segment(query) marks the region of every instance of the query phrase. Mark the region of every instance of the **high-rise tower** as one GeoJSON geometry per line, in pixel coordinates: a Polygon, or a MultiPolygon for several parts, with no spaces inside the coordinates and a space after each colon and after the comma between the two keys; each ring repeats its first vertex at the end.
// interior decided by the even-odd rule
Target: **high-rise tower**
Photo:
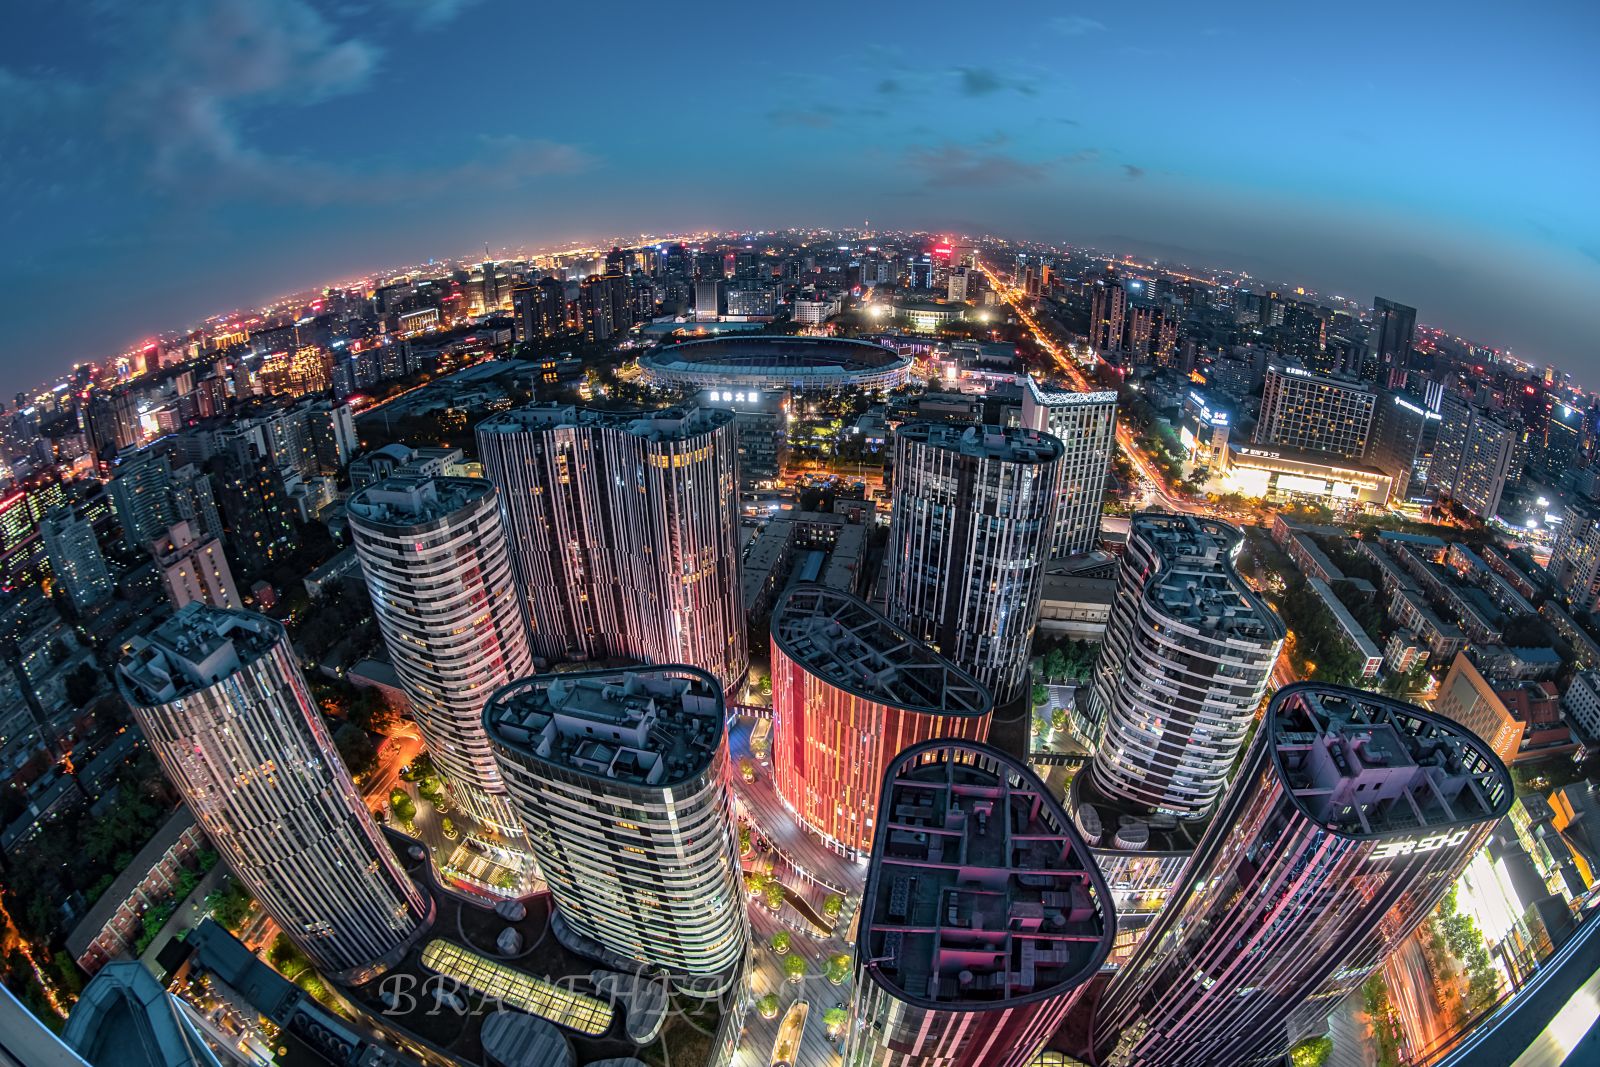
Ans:
{"type": "Polygon", "coordinates": [[[890,761],[911,744],[936,738],[987,739],[993,699],[973,678],[894,625],[856,597],[817,585],[796,585],[784,597],[772,614],[773,746],[774,785],[781,799],[835,849],[862,856],[871,848],[884,771],[890,761]]]}
{"type": "Polygon", "coordinates": [[[431,919],[432,904],[408,878],[380,834],[335,749],[281,624],[262,616],[192,603],[132,643],[117,672],[119,686],[158,760],[229,867],[284,932],[330,977],[357,984],[396,964],[431,919]]]}
{"type": "Polygon", "coordinates": [[[1062,443],[1050,435],[1023,428],[910,423],[896,431],[891,538],[886,563],[887,617],[914,637],[929,643],[991,692],[997,705],[1005,705],[1022,693],[1061,490],[1062,443]]]}
{"type": "Polygon", "coordinates": [[[736,980],[749,937],[737,847],[721,681],[706,672],[686,666],[668,665],[539,676],[516,682],[495,693],[485,706],[484,724],[561,918],[576,932],[641,963],[665,967],[686,988],[711,996],[736,980]]]}
{"type": "Polygon", "coordinates": [[[533,670],[526,629],[516,590],[495,488],[483,479],[397,476],[354,493],[348,504],[349,528],[390,658],[410,699],[416,721],[430,755],[465,811],[481,822],[509,834],[521,834],[482,724],[482,705],[493,691],[533,670]]]}
{"type": "Polygon", "coordinates": [[[86,519],[76,516],[68,509],[59,509],[45,517],[40,529],[51,571],[66,593],[75,609],[82,611],[110,596],[113,584],[92,525],[86,519]]]}
{"type": "Polygon", "coordinates": [[[1079,392],[1041,388],[1030,375],[1023,395],[1022,425],[1057,437],[1062,446],[1062,487],[1049,554],[1053,558],[1089,552],[1097,547],[1104,490],[1116,446],[1116,395],[1115,391],[1079,392]]]}
{"type": "Polygon", "coordinates": [[[1510,774],[1485,744],[1458,726],[1415,707],[1343,687],[1296,683],[1277,692],[1235,782],[1155,926],[1127,966],[1116,974],[1094,1014],[1094,1060],[1104,1067],[1279,1063],[1294,1043],[1319,1030],[1298,1021],[1321,1019],[1434,909],[1514,799],[1510,774]]]}
{"type": "Polygon", "coordinates": [[[909,748],[888,766],[879,805],[875,843],[860,911],[852,1027],[843,1053],[846,1067],[1023,1067],[1031,1063],[1107,956],[1116,923],[1103,878],[1060,804],[1025,764],[981,743],[935,740],[909,748]]]}
{"type": "Polygon", "coordinates": [[[739,581],[741,542],[737,512],[736,433],[732,411],[688,407],[648,412],[602,412],[566,406],[535,406],[491,417],[478,425],[477,440],[487,475],[500,491],[516,577],[528,607],[533,655],[544,662],[625,657],[652,663],[686,663],[710,672],[727,688],[741,680],[747,671],[746,625],[739,581]]]}
{"type": "Polygon", "coordinates": [[[1276,615],[1238,576],[1231,563],[1243,540],[1239,531],[1225,523],[1184,515],[1147,512],[1133,516],[1120,572],[1117,597],[1095,670],[1086,731],[1101,738],[1089,772],[1093,788],[1106,798],[1143,808],[1150,813],[1189,818],[1204,816],[1222,790],[1260,702],[1287,631],[1276,615]]]}

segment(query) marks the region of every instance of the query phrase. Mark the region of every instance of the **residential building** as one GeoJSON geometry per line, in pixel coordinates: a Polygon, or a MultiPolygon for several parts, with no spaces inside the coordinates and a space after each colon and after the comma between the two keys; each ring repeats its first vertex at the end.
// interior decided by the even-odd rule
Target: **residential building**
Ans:
{"type": "Polygon", "coordinates": [[[261,615],[192,603],[130,643],[117,670],[117,682],[155,756],[230,869],[285,934],[330,978],[358,985],[396,964],[432,918],[432,903],[408,877],[375,824],[335,748],[282,625],[261,615]]]}
{"type": "Polygon", "coordinates": [[[1023,428],[912,423],[901,426],[895,436],[892,525],[884,576],[888,619],[976,678],[1002,706],[1020,697],[1027,683],[1027,663],[1038,615],[1043,574],[1055,529],[1056,508],[1060,498],[1062,445],[1054,436],[1023,428]]]}
{"type": "Polygon", "coordinates": [[[1600,508],[1586,503],[1574,502],[1566,506],[1546,570],[1550,580],[1562,596],[1565,602],[1581,612],[1593,611],[1600,601],[1600,508]]]}
{"type": "Polygon", "coordinates": [[[191,521],[183,520],[173,525],[162,538],[155,539],[147,546],[163,578],[172,607],[179,609],[192,602],[200,602],[217,608],[238,609],[244,606],[220,540],[214,536],[206,537],[191,521]]]}
{"type": "Polygon", "coordinates": [[[659,666],[535,676],[497,690],[484,707],[484,725],[560,918],[573,932],[642,965],[665,968],[679,987],[696,995],[715,996],[737,980],[750,936],[737,845],[721,679],[692,666],[659,666]]]}
{"type": "Polygon", "coordinates": [[[40,530],[51,571],[75,610],[82,612],[111,595],[113,584],[92,524],[65,508],[49,514],[41,525],[40,530]]]}
{"type": "Polygon", "coordinates": [[[523,831],[511,807],[482,722],[483,702],[497,689],[532,672],[532,661],[495,488],[483,479],[396,476],[356,492],[347,503],[349,529],[390,659],[409,698],[414,718],[433,762],[464,811],[497,832],[517,836],[523,831]]]}
{"type": "Polygon", "coordinates": [[[1582,671],[1575,675],[1561,698],[1561,706],[1564,713],[1579,729],[1590,744],[1600,740],[1600,672],[1591,669],[1582,671]]]}
{"type": "Polygon", "coordinates": [[[262,573],[285,562],[299,548],[300,540],[294,517],[294,506],[285,487],[282,473],[269,462],[257,459],[224,462],[219,479],[219,500],[226,523],[228,544],[246,574],[262,573]]]}

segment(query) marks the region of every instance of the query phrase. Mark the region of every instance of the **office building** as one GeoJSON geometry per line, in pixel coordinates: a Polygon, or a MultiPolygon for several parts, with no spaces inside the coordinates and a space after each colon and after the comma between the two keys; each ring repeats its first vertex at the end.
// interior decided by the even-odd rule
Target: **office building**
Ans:
{"type": "Polygon", "coordinates": [[[771,622],[773,710],[773,784],[781,800],[832,848],[852,857],[864,856],[871,848],[884,772],[891,760],[911,745],[936,738],[987,740],[993,700],[978,682],[852,595],[817,585],[794,584],[775,609],[771,622]]]}
{"type": "MultiPolygon", "coordinates": [[[[1371,347],[1381,375],[1388,376],[1391,372],[1407,370],[1414,339],[1417,309],[1377,296],[1373,306],[1372,337],[1371,347]]],[[[1390,381],[1381,381],[1379,385],[1389,385],[1390,381]]]]}
{"type": "Polygon", "coordinates": [[[167,456],[149,452],[137,453],[119,464],[114,475],[106,486],[113,508],[122,527],[125,543],[135,551],[142,551],[149,542],[165,534],[176,520],[171,493],[171,466],[167,456]]]}
{"type": "Polygon", "coordinates": [[[1093,1019],[1093,1059],[1104,1067],[1155,1067],[1279,1062],[1298,1040],[1321,1033],[1325,1018],[1435,907],[1513,802],[1511,775],[1484,743],[1454,724],[1410,705],[1335,686],[1296,683],[1277,692],[1233,785],[1151,933],[1106,989],[1093,1019]]]}
{"type": "Polygon", "coordinates": [[[1133,516],[1119,576],[1118,594],[1094,673],[1084,731],[1101,739],[1089,773],[1094,791],[1110,803],[1182,819],[1205,816],[1226,784],[1227,774],[1254,719],[1287,631],[1276,615],[1240,578],[1232,565],[1244,538],[1228,524],[1192,516],[1146,512],[1133,516]]]}
{"type": "Polygon", "coordinates": [[[526,604],[535,661],[551,664],[570,659],[629,658],[650,663],[687,663],[713,673],[726,688],[735,685],[747,671],[746,620],[742,610],[734,416],[729,411],[692,407],[645,412],[604,412],[565,406],[535,406],[486,418],[477,428],[478,450],[488,476],[500,491],[516,576],[526,604]]]}
{"type": "Polygon", "coordinates": [[[1457,653],[1440,686],[1432,708],[1434,714],[1459,725],[1484,742],[1503,763],[1510,764],[1520,751],[1525,726],[1511,713],[1491,682],[1483,675],[1467,651],[1457,653]]]}
{"type": "Polygon", "coordinates": [[[1254,439],[1255,444],[1267,446],[1275,445],[1350,458],[1360,457],[1366,452],[1379,396],[1365,384],[1312,373],[1298,366],[1270,365],[1267,371],[1254,439]]]}
{"type": "Polygon", "coordinates": [[[1574,502],[1565,506],[1553,549],[1546,566],[1547,575],[1566,603],[1583,612],[1593,611],[1600,600],[1600,508],[1587,503],[1574,502]]]}
{"type": "Polygon", "coordinates": [[[189,521],[183,520],[174,524],[164,537],[154,540],[147,546],[163,576],[169,599],[176,610],[195,601],[221,609],[239,609],[244,606],[220,540],[215,537],[207,537],[189,521]]]}
{"type": "Polygon", "coordinates": [[[721,680],[687,665],[660,666],[536,676],[496,691],[485,706],[484,725],[560,917],[572,931],[611,951],[649,966],[666,968],[678,986],[712,996],[735,982],[750,937],[737,846],[721,680]]]}
{"type": "Polygon", "coordinates": [[[999,707],[1017,698],[1026,687],[1028,658],[1037,619],[1044,566],[1049,556],[1061,486],[1062,444],[1055,437],[1026,428],[908,423],[894,435],[893,518],[885,569],[887,616],[896,625],[929,644],[988,689],[999,707]]]}
{"type": "Polygon", "coordinates": [[[236,878],[322,973],[356,985],[395,965],[431,919],[432,904],[408,878],[373,821],[334,746],[282,625],[263,616],[192,603],[130,644],[117,671],[117,682],[155,756],[236,878]]]}
{"type": "Polygon", "coordinates": [[[1023,426],[1054,436],[1062,444],[1062,488],[1049,550],[1051,559],[1088,552],[1097,548],[1104,490],[1116,446],[1116,392],[1108,391],[1084,393],[1042,388],[1029,374],[1024,388],[1021,421],[1023,426]]]}
{"type": "Polygon", "coordinates": [[[984,744],[936,739],[910,748],[890,763],[883,782],[874,847],[858,918],[853,1021],[842,1060],[847,1067],[1028,1067],[1064,1019],[1107,955],[1116,928],[1104,880],[1059,803],[1026,765],[984,744]]]}
{"type": "Polygon", "coordinates": [[[91,522],[62,508],[47,515],[39,528],[51,572],[75,610],[82,612],[111,595],[113,584],[91,522]]]}
{"type": "Polygon", "coordinates": [[[1380,395],[1372,437],[1365,459],[1366,464],[1390,478],[1390,498],[1392,502],[1432,502],[1431,489],[1427,477],[1428,466],[1440,430],[1442,392],[1431,388],[1424,397],[1409,392],[1391,391],[1380,395]]]}
{"type": "Polygon", "coordinates": [[[348,502],[349,529],[389,656],[411,703],[414,718],[431,757],[460,806],[477,821],[507,835],[521,834],[482,724],[483,703],[493,691],[533,671],[526,628],[516,588],[495,488],[483,479],[400,476],[360,490],[348,502]]]}

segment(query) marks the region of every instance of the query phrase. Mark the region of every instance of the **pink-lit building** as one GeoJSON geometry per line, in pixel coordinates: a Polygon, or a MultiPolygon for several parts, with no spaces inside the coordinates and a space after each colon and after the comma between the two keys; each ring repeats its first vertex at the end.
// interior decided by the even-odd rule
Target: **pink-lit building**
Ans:
{"type": "Polygon", "coordinates": [[[884,772],[890,761],[913,744],[938,738],[983,741],[988,736],[993,701],[984,686],[854,596],[818,585],[797,585],[779,602],[772,619],[774,784],[782,801],[833,848],[850,856],[870,850],[884,772]]]}
{"type": "Polygon", "coordinates": [[[1033,1063],[1041,1048],[1067,1017],[1108,954],[1115,931],[1115,910],[1102,875],[1062,807],[1027,766],[986,745],[960,741],[934,741],[909,748],[889,765],[883,784],[872,861],[859,915],[853,1020],[844,1055],[845,1067],[1024,1067],[1033,1063]]]}
{"type": "Polygon", "coordinates": [[[1185,1067],[1196,1064],[1277,1063],[1298,1040],[1324,1032],[1328,1014],[1431,912],[1513,803],[1512,778],[1488,745],[1459,724],[1416,707],[1344,687],[1302,683],[1279,690],[1238,775],[1153,927],[1107,988],[1093,1016],[1092,1061],[1103,1067],[1185,1067]]]}

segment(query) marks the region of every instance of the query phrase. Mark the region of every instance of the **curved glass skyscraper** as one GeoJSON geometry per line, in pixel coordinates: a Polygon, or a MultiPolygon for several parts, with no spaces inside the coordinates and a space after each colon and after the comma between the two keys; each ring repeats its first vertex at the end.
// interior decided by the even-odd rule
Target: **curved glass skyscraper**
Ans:
{"type": "Polygon", "coordinates": [[[497,688],[532,671],[532,661],[494,487],[483,479],[399,476],[359,490],[348,502],[349,528],[390,658],[408,695],[427,750],[464,810],[479,822],[512,835],[521,833],[482,725],[482,705],[497,688]]]}
{"type": "Polygon", "coordinates": [[[333,745],[281,624],[263,616],[192,603],[133,643],[117,671],[118,683],[156,757],[229,867],[284,932],[330,977],[358,985],[399,962],[431,918],[432,904],[403,871],[373,821],[333,745]]]}

